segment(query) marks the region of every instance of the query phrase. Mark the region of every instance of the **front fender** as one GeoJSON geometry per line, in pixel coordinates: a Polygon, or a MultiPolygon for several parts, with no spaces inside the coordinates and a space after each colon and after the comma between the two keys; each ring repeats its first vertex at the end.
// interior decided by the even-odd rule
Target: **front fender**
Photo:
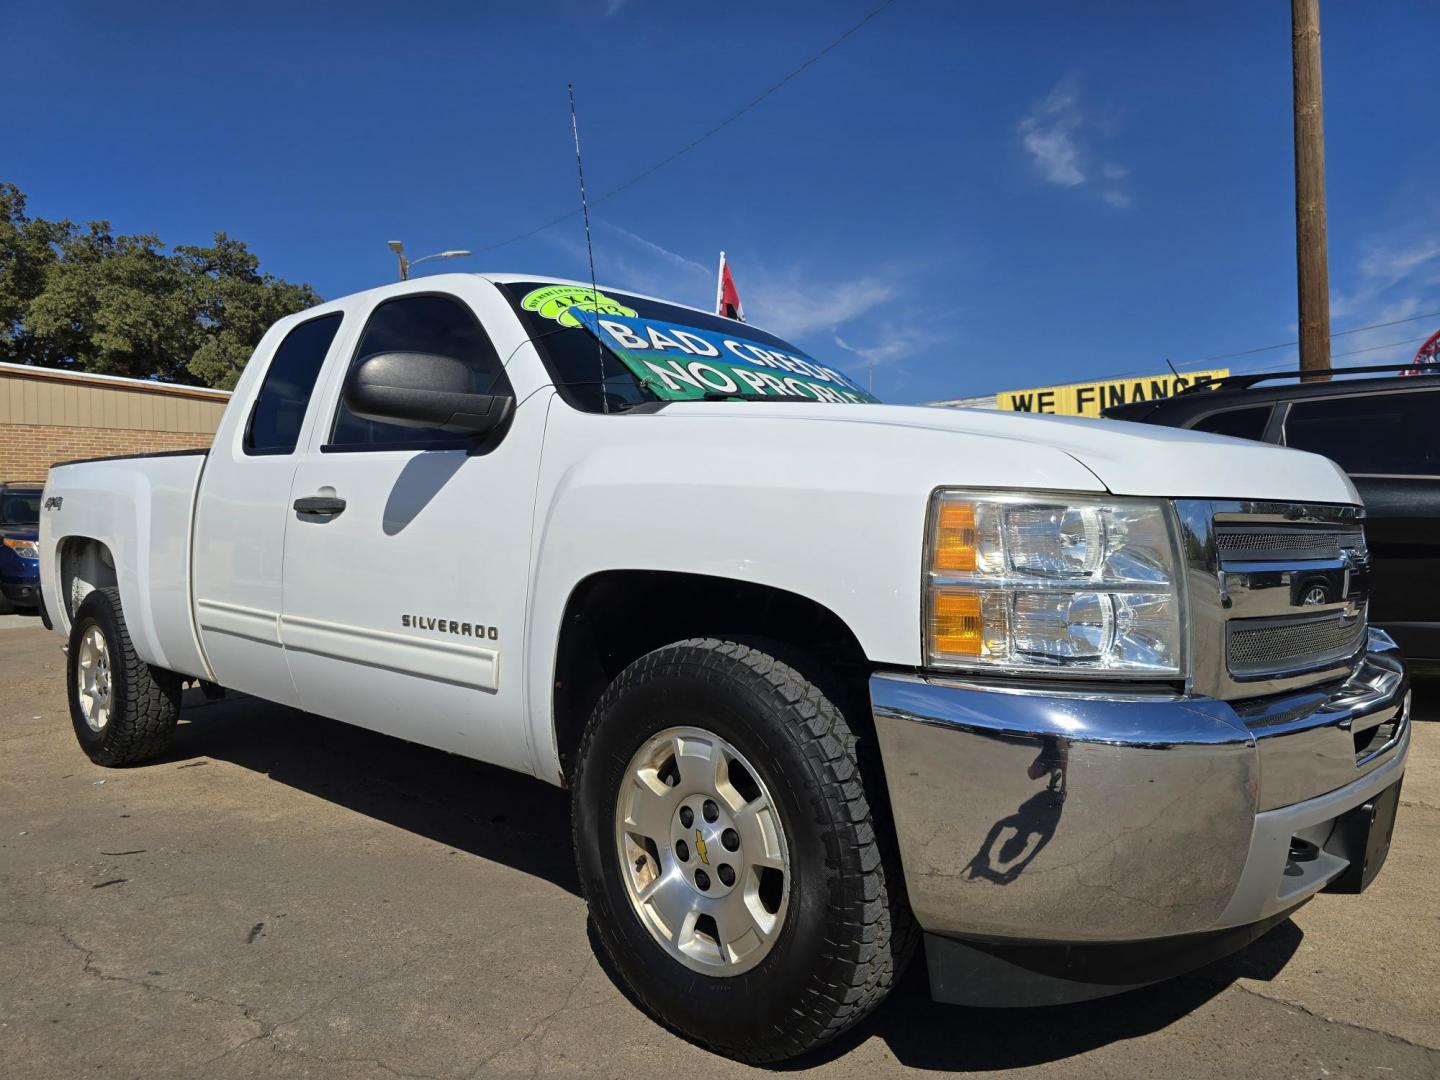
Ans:
{"type": "Polygon", "coordinates": [[[535,514],[527,647],[531,736],[540,776],[559,769],[554,749],[551,682],[564,607],[576,584],[594,574],[615,570],[673,571],[765,585],[807,597],[832,612],[849,627],[868,659],[878,664],[912,668],[921,664],[920,600],[923,535],[928,499],[936,486],[959,485],[1100,491],[1096,477],[1068,455],[1050,448],[1012,440],[844,421],[845,410],[864,406],[814,406],[813,416],[764,415],[765,405],[737,406],[736,416],[689,413],[681,403],[651,414],[605,416],[580,413],[552,399],[535,514]]]}

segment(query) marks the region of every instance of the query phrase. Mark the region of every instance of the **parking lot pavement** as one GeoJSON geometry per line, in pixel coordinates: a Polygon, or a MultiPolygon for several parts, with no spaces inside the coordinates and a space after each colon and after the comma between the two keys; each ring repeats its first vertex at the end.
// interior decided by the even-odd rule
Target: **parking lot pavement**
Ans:
{"type": "MultiPolygon", "coordinates": [[[[568,798],[541,782],[242,697],[212,703],[190,693],[173,749],[161,762],[117,772],[93,766],[72,743],[57,638],[36,629],[0,630],[0,1077],[96,1076],[241,1077],[683,1076],[688,1080],[749,1072],[670,1035],[630,1005],[595,958],[570,863],[568,798]]],[[[1387,869],[1364,897],[1322,896],[1240,955],[1181,980],[1098,1003],[1040,1010],[969,1010],[931,1004],[918,965],[880,1013],[837,1045],[792,1067],[822,1076],[868,1077],[944,1071],[1075,1077],[1440,1077],[1440,859],[1440,685],[1420,687],[1422,709],[1438,722],[1420,723],[1387,869]]]]}
{"type": "Polygon", "coordinates": [[[41,628],[38,611],[19,611],[6,605],[0,608],[0,631],[15,629],[41,628]]]}

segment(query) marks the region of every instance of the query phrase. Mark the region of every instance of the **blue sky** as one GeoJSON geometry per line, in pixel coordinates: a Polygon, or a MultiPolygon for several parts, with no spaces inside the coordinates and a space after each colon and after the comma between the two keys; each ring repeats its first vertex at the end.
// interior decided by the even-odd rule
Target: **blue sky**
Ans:
{"type": "MultiPolygon", "coordinates": [[[[728,250],[749,318],[862,380],[873,363],[876,394],[905,403],[1146,370],[1293,339],[1295,333],[1289,12],[1284,2],[976,4],[900,0],[744,116],[662,170],[592,207],[600,279],[708,307],[718,250],[728,250]]],[[[0,71],[0,178],[19,183],[40,216],[110,219],[116,229],[196,244],[221,229],[250,243],[269,271],[336,296],[394,278],[386,239],[402,238],[412,254],[465,246],[478,256],[430,267],[587,276],[579,217],[498,250],[481,251],[575,207],[577,199],[565,83],[576,83],[592,200],[709,130],[862,17],[879,2],[677,4],[648,0],[506,4],[75,4],[7,4],[7,62],[0,71]]],[[[1433,2],[1327,3],[1322,14],[1333,318],[1336,330],[1440,311],[1440,99],[1434,81],[1440,10],[1433,2]]],[[[1335,352],[1370,350],[1341,364],[1407,359],[1440,317],[1337,338],[1335,352]]],[[[1231,361],[1236,370],[1295,363],[1292,348],[1231,361]]]]}

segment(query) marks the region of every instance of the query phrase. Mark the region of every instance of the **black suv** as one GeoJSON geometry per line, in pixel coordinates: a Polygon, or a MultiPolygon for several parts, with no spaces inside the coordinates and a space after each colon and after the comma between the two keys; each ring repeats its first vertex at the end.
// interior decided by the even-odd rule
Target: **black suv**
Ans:
{"type": "Polygon", "coordinates": [[[1172,426],[1273,443],[1319,453],[1337,462],[1350,475],[1366,506],[1366,533],[1375,571],[1369,618],[1392,634],[1411,663],[1440,667],[1440,472],[1440,377],[1397,377],[1399,367],[1334,369],[1335,380],[1299,382],[1296,372],[1234,376],[1163,399],[1111,407],[1102,414],[1108,418],[1172,426]]]}

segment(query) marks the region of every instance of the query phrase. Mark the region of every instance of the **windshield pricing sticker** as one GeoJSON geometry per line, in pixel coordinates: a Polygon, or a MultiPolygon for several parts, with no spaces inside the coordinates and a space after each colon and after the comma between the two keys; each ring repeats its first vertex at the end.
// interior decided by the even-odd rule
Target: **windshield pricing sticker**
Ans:
{"type": "Polygon", "coordinates": [[[589,311],[612,316],[634,316],[636,312],[604,294],[584,287],[567,285],[553,285],[534,290],[523,297],[522,306],[525,310],[534,311],[567,327],[579,327],[580,321],[572,311],[589,311]]]}
{"type": "Polygon", "coordinates": [[[795,352],[785,352],[744,337],[609,312],[596,313],[578,305],[565,312],[602,341],[659,398],[671,400],[699,400],[709,393],[757,397],[784,395],[842,404],[878,401],[842,373],[795,352]]]}

